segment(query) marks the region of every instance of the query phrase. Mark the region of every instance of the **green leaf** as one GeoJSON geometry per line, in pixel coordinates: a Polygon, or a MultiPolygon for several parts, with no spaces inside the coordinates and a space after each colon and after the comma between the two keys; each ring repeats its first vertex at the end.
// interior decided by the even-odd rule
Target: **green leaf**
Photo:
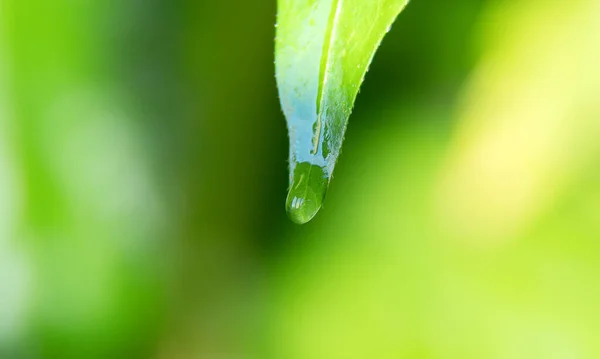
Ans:
{"type": "Polygon", "coordinates": [[[279,0],[276,45],[276,74],[282,108],[287,120],[290,143],[290,188],[286,205],[289,216],[294,222],[302,224],[311,220],[321,207],[337,159],[339,155],[348,119],[361,83],[372,59],[384,36],[408,0],[279,0]]]}

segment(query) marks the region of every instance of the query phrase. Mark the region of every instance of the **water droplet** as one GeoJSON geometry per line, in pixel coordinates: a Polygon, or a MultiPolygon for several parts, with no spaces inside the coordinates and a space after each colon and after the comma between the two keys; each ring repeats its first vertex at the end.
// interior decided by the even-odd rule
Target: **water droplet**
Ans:
{"type": "Polygon", "coordinates": [[[329,179],[326,175],[323,168],[308,162],[303,162],[295,165],[291,183],[286,202],[286,210],[290,219],[298,224],[302,224],[306,223],[312,219],[320,209],[328,187],[329,179]]]}

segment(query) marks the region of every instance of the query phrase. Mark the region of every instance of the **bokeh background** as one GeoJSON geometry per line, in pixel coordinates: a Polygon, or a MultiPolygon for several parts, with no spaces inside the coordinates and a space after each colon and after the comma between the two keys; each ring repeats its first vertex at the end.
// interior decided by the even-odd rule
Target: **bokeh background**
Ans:
{"type": "Polygon", "coordinates": [[[0,0],[0,358],[319,359],[409,358],[568,359],[600,358],[600,3],[596,0],[413,0],[398,19],[377,54],[357,100],[337,169],[322,212],[307,226],[294,226],[283,213],[287,184],[287,136],[273,74],[276,1],[66,0],[0,0]]]}

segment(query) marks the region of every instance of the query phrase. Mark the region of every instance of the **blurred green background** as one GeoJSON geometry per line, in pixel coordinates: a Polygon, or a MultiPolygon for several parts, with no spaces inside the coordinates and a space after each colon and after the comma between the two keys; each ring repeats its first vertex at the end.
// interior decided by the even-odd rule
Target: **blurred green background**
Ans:
{"type": "Polygon", "coordinates": [[[338,166],[322,211],[307,226],[292,225],[283,211],[287,185],[287,134],[274,80],[275,1],[67,0],[0,0],[0,358],[321,359],[386,358],[451,359],[571,359],[600,357],[600,25],[600,3],[596,0],[413,0],[398,19],[377,54],[358,97],[338,166]]]}

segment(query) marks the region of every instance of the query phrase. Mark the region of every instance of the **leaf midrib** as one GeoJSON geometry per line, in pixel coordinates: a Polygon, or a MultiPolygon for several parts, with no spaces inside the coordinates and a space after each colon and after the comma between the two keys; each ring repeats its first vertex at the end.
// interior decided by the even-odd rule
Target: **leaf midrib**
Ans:
{"type": "Polygon", "coordinates": [[[319,74],[319,79],[316,103],[317,113],[316,128],[313,134],[313,147],[312,154],[317,155],[322,129],[322,121],[324,102],[325,101],[324,90],[328,77],[329,73],[330,58],[332,45],[334,41],[335,35],[339,21],[343,0],[332,0],[332,4],[323,44],[319,74]]]}

